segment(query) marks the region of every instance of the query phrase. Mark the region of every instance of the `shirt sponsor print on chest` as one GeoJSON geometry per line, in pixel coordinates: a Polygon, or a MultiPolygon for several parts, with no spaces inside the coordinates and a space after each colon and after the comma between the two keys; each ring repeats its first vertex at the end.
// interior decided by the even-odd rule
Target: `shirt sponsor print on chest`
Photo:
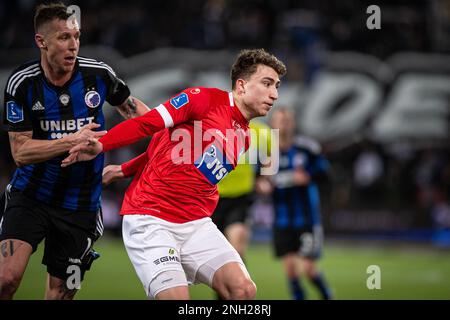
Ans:
{"type": "Polygon", "coordinates": [[[206,150],[200,158],[195,161],[196,166],[205,177],[214,185],[221,181],[229,172],[233,170],[232,164],[228,163],[220,150],[212,143],[206,150]]]}

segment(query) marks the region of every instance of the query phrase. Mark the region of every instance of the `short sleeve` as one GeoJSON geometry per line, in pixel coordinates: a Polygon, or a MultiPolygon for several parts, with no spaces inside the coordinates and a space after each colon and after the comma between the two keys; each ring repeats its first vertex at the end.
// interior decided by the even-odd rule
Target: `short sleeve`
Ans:
{"type": "Polygon", "coordinates": [[[6,131],[32,131],[32,122],[30,113],[29,108],[26,103],[25,94],[22,87],[20,87],[14,90],[8,90],[8,81],[5,89],[4,96],[3,122],[3,126],[6,131]]]}
{"type": "Polygon", "coordinates": [[[106,101],[113,106],[118,106],[122,104],[130,95],[130,91],[128,87],[121,78],[120,79],[112,69],[112,68],[105,64],[107,68],[107,77],[106,81],[107,85],[107,92],[106,101]]]}

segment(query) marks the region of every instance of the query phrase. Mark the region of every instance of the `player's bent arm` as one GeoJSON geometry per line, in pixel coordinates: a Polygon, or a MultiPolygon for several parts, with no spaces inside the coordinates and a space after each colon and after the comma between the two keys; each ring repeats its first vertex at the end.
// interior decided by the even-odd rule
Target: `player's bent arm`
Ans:
{"type": "Polygon", "coordinates": [[[15,162],[18,167],[29,164],[37,163],[49,160],[55,157],[63,154],[75,146],[86,141],[91,138],[98,138],[106,134],[106,131],[100,131],[96,132],[90,130],[99,127],[99,124],[92,123],[85,126],[76,133],[60,139],[54,140],[41,140],[32,138],[33,134],[33,131],[15,132],[9,132],[9,136],[12,155],[15,162]]]}
{"type": "Polygon", "coordinates": [[[73,146],[73,142],[69,139],[64,138],[52,141],[32,139],[32,131],[27,131],[25,132],[9,132],[9,136],[12,155],[15,162],[18,167],[29,164],[42,162],[62,154],[67,151],[73,146]]]}
{"type": "Polygon", "coordinates": [[[126,162],[121,165],[110,165],[106,166],[103,170],[102,181],[103,186],[106,186],[115,181],[123,178],[127,178],[132,176],[141,170],[148,160],[147,154],[146,152],[126,162]]]}
{"type": "Polygon", "coordinates": [[[102,186],[106,186],[115,181],[121,179],[125,177],[122,170],[120,165],[108,165],[103,169],[102,178],[102,186]]]}
{"type": "Polygon", "coordinates": [[[151,109],[140,100],[134,97],[130,96],[122,103],[122,104],[116,107],[119,113],[123,118],[128,119],[129,119],[144,115],[146,113],[151,109]]]}
{"type": "Polygon", "coordinates": [[[255,178],[255,189],[256,193],[257,193],[264,196],[269,196],[273,191],[274,187],[271,180],[266,176],[260,176],[255,178]]]}
{"type": "Polygon", "coordinates": [[[309,184],[311,180],[311,177],[309,173],[305,170],[301,168],[296,168],[294,171],[293,175],[292,179],[293,178],[294,185],[299,186],[305,186],[309,184]]]}

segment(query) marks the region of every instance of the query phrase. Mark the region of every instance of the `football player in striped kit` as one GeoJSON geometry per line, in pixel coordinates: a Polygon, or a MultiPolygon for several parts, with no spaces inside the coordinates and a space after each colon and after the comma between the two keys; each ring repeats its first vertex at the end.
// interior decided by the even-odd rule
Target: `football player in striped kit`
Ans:
{"type": "Polygon", "coordinates": [[[13,72],[6,82],[3,124],[9,135],[12,155],[18,167],[5,191],[5,207],[1,209],[0,240],[0,299],[11,299],[19,285],[31,254],[35,251],[39,243],[45,238],[44,261],[48,272],[45,299],[72,299],[79,285],[68,287],[67,279],[72,275],[78,276],[73,283],[81,282],[92,261],[97,255],[92,248],[93,244],[103,232],[100,207],[100,200],[103,156],[68,168],[60,168],[61,161],[70,148],[93,137],[99,138],[106,133],[102,107],[105,101],[117,108],[125,118],[133,117],[148,109],[138,99],[131,97],[129,89],[107,64],[88,58],[78,57],[80,29],[64,4],[50,4],[37,6],[35,17],[35,41],[40,51],[40,60],[22,65],[13,72]]]}

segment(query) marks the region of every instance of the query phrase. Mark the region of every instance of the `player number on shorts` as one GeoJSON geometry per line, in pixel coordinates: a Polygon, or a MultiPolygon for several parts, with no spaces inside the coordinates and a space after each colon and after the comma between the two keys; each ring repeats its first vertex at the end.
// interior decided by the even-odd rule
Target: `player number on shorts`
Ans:
{"type": "Polygon", "coordinates": [[[66,273],[71,275],[67,278],[66,284],[67,288],[71,290],[76,289],[78,290],[81,289],[81,271],[79,266],[75,265],[70,265],[67,269],[66,273]]]}

